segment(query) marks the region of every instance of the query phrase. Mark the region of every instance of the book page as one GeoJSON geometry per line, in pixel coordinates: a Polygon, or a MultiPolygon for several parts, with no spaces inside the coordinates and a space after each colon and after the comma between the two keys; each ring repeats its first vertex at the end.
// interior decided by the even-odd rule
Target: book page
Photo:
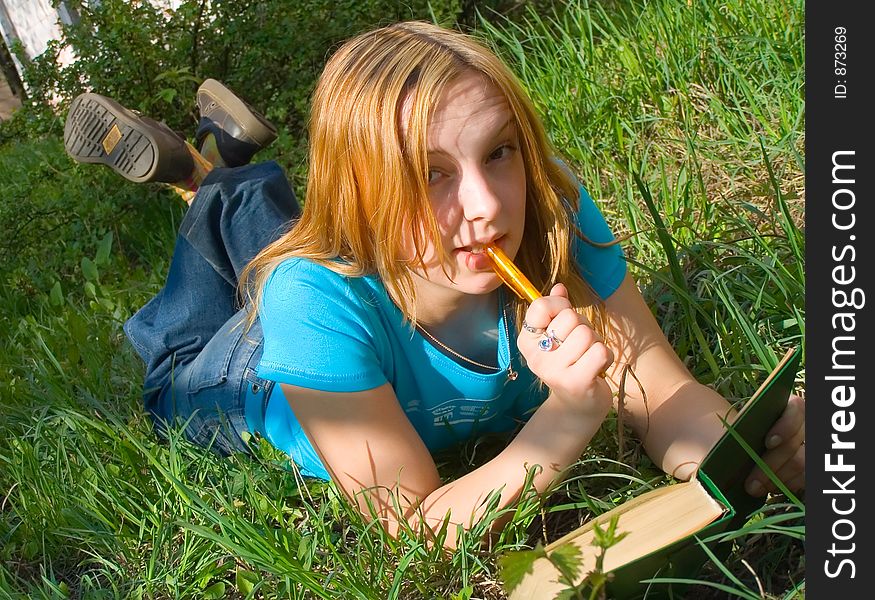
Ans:
{"type": "MultiPolygon", "coordinates": [[[[593,524],[597,523],[604,529],[613,515],[620,515],[616,533],[628,532],[627,536],[606,551],[603,568],[607,572],[668,545],[700,530],[723,514],[725,508],[713,498],[697,479],[658,488],[629,501],[601,515],[566,536],[547,546],[547,553],[561,545],[571,543],[579,548],[582,559],[582,568],[575,583],[579,583],[596,566],[596,557],[601,550],[591,544],[594,538],[593,524]]],[[[515,590],[510,598],[551,598],[566,586],[557,582],[559,573],[547,559],[538,559],[534,564],[533,571],[515,590]]]]}

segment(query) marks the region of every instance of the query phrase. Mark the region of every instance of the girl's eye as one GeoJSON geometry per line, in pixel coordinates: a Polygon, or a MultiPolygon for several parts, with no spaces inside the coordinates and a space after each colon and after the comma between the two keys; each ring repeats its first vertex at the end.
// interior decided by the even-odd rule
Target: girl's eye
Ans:
{"type": "Polygon", "coordinates": [[[515,150],[515,147],[509,144],[505,144],[495,149],[489,156],[489,160],[498,160],[506,157],[511,154],[511,152],[515,150]]]}
{"type": "Polygon", "coordinates": [[[431,168],[428,172],[428,179],[427,177],[428,184],[433,184],[438,180],[441,175],[440,171],[431,168]]]}

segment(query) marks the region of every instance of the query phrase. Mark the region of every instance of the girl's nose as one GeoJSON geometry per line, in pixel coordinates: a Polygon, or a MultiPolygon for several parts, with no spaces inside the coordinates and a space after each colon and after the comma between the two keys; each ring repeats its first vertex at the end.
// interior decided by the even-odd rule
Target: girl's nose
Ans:
{"type": "Polygon", "coordinates": [[[495,191],[495,187],[486,174],[479,170],[467,172],[463,175],[459,190],[459,199],[465,219],[469,221],[484,220],[490,221],[495,219],[501,210],[501,200],[495,191]]]}

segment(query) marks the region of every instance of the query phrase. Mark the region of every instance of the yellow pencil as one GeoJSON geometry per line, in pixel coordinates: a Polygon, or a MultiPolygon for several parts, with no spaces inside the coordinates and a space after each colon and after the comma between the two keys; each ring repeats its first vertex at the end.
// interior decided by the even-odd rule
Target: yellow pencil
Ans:
{"type": "Polygon", "coordinates": [[[486,252],[492,261],[493,268],[501,280],[517,294],[522,299],[526,300],[530,303],[536,299],[542,296],[533,285],[497,245],[490,244],[485,247],[486,252]]]}
{"type": "MultiPolygon", "coordinates": [[[[501,280],[509,287],[522,299],[527,300],[529,303],[542,296],[535,287],[504,253],[499,247],[493,244],[486,245],[485,251],[492,260],[493,269],[498,275],[501,280]]],[[[598,377],[606,378],[606,372],[601,372],[598,377]]]]}

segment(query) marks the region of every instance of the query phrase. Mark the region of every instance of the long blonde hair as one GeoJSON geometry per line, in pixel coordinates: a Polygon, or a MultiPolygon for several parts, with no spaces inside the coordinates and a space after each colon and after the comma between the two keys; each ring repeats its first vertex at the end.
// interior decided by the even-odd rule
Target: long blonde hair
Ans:
{"type": "MultiPolygon", "coordinates": [[[[568,289],[572,304],[589,318],[598,332],[604,335],[604,308],[577,270],[571,248],[574,235],[582,236],[571,221],[578,208],[578,190],[572,176],[558,163],[530,100],[513,74],[494,53],[467,35],[423,22],[414,21],[398,23],[359,35],[344,43],[329,60],[319,80],[313,98],[309,129],[309,174],[301,219],[284,235],[263,249],[249,264],[239,278],[251,308],[250,323],[254,322],[266,279],[283,260],[293,256],[304,257],[351,278],[376,273],[403,314],[415,324],[415,289],[410,269],[421,264],[427,240],[440,240],[439,230],[427,196],[427,126],[432,113],[448,84],[464,72],[478,72],[503,92],[515,121],[526,172],[526,220],[522,242],[514,261],[542,293],[547,293],[553,283],[562,281],[568,289]],[[409,117],[402,133],[402,106],[409,95],[409,117]],[[412,238],[416,250],[412,259],[403,242],[412,238]]],[[[514,306],[515,324],[521,325],[527,304],[518,300],[514,306]]]]}

